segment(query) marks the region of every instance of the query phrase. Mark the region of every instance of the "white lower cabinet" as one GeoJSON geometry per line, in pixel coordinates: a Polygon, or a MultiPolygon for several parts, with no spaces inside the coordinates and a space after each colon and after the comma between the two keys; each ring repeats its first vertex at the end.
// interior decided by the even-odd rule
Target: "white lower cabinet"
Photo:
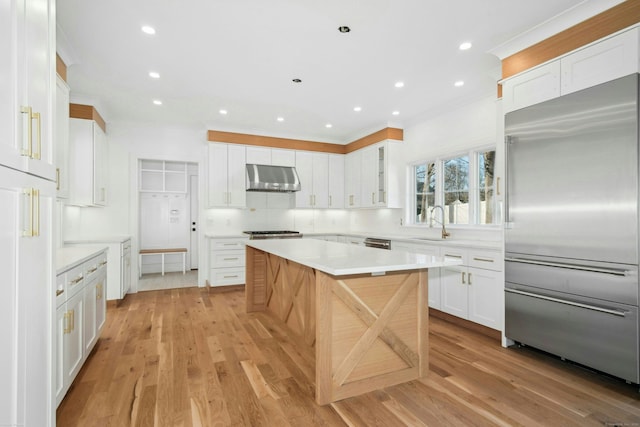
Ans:
{"type": "Polygon", "coordinates": [[[107,255],[103,250],[89,259],[58,273],[56,282],[57,286],[56,305],[57,303],[54,357],[54,370],[56,407],[60,403],[98,340],[106,319],[106,307],[105,290],[107,270],[107,255]]]}
{"type": "Polygon", "coordinates": [[[502,260],[501,253],[497,251],[474,249],[460,249],[442,248],[441,256],[463,260],[463,265],[452,267],[441,267],[440,272],[441,298],[441,311],[475,322],[496,330],[502,330],[503,325],[504,287],[502,277],[502,260]]]}
{"type": "Polygon", "coordinates": [[[209,238],[209,272],[208,279],[210,286],[221,286],[245,284],[245,244],[248,238],[232,237],[230,238],[209,238]]]}
{"type": "MultiPolygon", "coordinates": [[[[440,273],[440,268],[433,268],[428,270],[428,303],[430,308],[439,309],[441,308],[441,296],[440,273]]],[[[429,256],[440,256],[440,248],[433,245],[427,245],[408,243],[400,241],[392,241],[391,246],[391,250],[399,250],[417,253],[429,256]]]]}

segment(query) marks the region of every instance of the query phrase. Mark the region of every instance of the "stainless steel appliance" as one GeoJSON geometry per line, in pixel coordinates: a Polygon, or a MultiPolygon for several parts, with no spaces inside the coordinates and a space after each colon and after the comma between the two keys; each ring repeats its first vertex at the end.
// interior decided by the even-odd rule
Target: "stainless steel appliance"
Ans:
{"type": "Polygon", "coordinates": [[[244,234],[248,234],[251,240],[264,239],[272,239],[295,238],[302,238],[303,234],[299,232],[295,231],[285,230],[274,230],[272,231],[243,231],[244,234]]]}
{"type": "Polygon", "coordinates": [[[505,218],[505,334],[508,338],[546,351],[635,383],[640,383],[638,304],[639,221],[638,216],[638,75],[635,74],[507,114],[505,120],[507,171],[505,218]]]}
{"type": "Polygon", "coordinates": [[[291,192],[300,191],[301,185],[296,169],[294,167],[253,164],[246,164],[246,191],[273,192],[291,192]]]}
{"type": "Polygon", "coordinates": [[[386,239],[374,238],[365,238],[364,243],[365,246],[368,247],[383,249],[390,250],[391,248],[391,241],[386,239]]]}

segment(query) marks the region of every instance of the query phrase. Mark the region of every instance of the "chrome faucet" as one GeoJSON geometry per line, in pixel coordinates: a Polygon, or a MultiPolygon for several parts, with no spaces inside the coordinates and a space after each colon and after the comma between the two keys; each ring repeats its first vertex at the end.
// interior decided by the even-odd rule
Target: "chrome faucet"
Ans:
{"type": "Polygon", "coordinates": [[[446,231],[445,227],[444,218],[445,213],[443,207],[439,205],[436,205],[431,208],[430,228],[431,227],[433,227],[433,223],[434,221],[439,222],[442,226],[442,239],[446,239],[451,234],[446,231]],[[439,220],[435,219],[433,213],[436,208],[439,208],[442,212],[442,217],[443,217],[442,221],[437,221],[439,220]]]}

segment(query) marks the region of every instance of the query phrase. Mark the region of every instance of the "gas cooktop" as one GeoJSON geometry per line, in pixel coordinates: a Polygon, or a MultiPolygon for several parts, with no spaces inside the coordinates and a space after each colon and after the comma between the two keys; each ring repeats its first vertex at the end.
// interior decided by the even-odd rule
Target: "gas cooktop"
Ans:
{"type": "Polygon", "coordinates": [[[244,234],[249,234],[251,239],[259,239],[282,238],[297,238],[302,237],[302,233],[296,231],[286,230],[268,230],[264,231],[243,231],[244,234]]]}

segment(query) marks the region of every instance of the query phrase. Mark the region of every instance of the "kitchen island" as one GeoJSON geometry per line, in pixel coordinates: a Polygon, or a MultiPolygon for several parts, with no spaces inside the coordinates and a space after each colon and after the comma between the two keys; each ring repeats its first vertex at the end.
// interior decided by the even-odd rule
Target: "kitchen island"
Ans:
{"type": "Polygon", "coordinates": [[[460,261],[398,251],[389,251],[339,243],[305,239],[284,239],[280,240],[251,240],[246,243],[246,307],[248,312],[265,311],[284,322],[303,344],[315,348],[315,401],[321,405],[426,376],[428,369],[428,328],[427,269],[460,264],[460,261]]]}

